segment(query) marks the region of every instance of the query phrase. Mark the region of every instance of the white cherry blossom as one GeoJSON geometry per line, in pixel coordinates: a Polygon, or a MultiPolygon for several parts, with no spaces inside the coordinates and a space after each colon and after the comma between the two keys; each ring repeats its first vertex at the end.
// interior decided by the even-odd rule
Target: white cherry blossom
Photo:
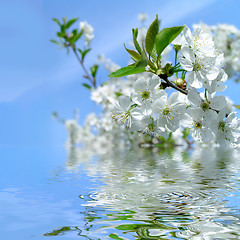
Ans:
{"type": "Polygon", "coordinates": [[[187,111],[188,113],[191,117],[191,121],[189,121],[189,125],[188,126],[191,130],[191,134],[194,140],[201,142],[213,142],[215,139],[214,131],[211,129],[215,126],[217,117],[217,113],[214,111],[208,111],[206,114],[202,109],[198,108],[189,108],[187,111]]]}
{"type": "Polygon", "coordinates": [[[187,47],[182,47],[179,60],[181,65],[185,70],[190,71],[190,73],[187,78],[190,85],[191,86],[196,88],[200,88],[203,86],[203,82],[207,81],[211,81],[217,78],[218,74],[219,74],[220,70],[217,59],[220,56],[211,57],[207,57],[203,58],[199,57],[195,54],[194,53],[191,48],[187,47]]]}
{"type": "Polygon", "coordinates": [[[157,114],[158,118],[157,123],[160,129],[166,129],[172,131],[176,131],[179,126],[179,122],[183,117],[186,106],[183,104],[178,102],[178,98],[179,92],[173,92],[167,100],[167,94],[162,94],[162,96],[160,99],[156,100],[152,107],[155,114],[157,114]]]}
{"type": "Polygon", "coordinates": [[[82,22],[80,22],[80,29],[83,30],[83,33],[85,37],[85,42],[88,47],[90,43],[94,37],[93,31],[95,30],[93,28],[88,22],[84,21],[82,22]]]}
{"type": "Polygon", "coordinates": [[[215,55],[215,50],[214,43],[212,39],[212,36],[209,34],[200,29],[194,30],[192,34],[190,30],[186,25],[185,28],[183,30],[183,35],[186,41],[185,41],[183,46],[186,47],[190,48],[193,52],[195,54],[200,57],[214,57],[215,55]]]}

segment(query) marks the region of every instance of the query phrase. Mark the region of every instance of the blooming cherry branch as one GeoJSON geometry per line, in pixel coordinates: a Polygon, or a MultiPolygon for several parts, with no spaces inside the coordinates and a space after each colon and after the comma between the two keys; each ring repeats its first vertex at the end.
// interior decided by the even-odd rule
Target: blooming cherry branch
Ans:
{"type": "MultiPolygon", "coordinates": [[[[226,74],[223,68],[224,56],[220,51],[216,49],[211,35],[199,29],[192,33],[187,26],[174,27],[162,29],[159,33],[159,21],[157,16],[150,26],[146,34],[145,43],[141,48],[137,41],[137,29],[133,30],[133,40],[137,51],[126,49],[131,56],[135,63],[111,73],[109,77],[119,77],[144,72],[150,72],[159,77],[141,78],[135,82],[133,92],[123,99],[128,98],[129,106],[135,103],[134,112],[137,113],[137,118],[133,116],[127,126],[133,132],[138,127],[137,131],[156,134],[165,137],[171,132],[175,132],[178,128],[190,128],[193,139],[197,141],[232,145],[237,144],[240,140],[240,121],[236,118],[236,114],[229,109],[227,97],[221,96],[215,96],[217,91],[223,91],[226,87],[222,85],[226,80],[226,74]],[[175,64],[167,63],[164,67],[161,61],[161,55],[164,49],[173,42],[176,53],[175,64]],[[174,88],[179,93],[172,93],[168,98],[165,89],[169,87],[174,88]],[[168,79],[177,74],[182,71],[182,77],[172,81],[168,79]],[[198,93],[197,90],[203,90],[203,93],[198,93]],[[163,84],[159,79],[160,77],[164,82],[163,84]],[[179,62],[181,64],[177,64],[177,57],[179,62]],[[185,97],[180,96],[181,92],[185,97]]],[[[131,110],[128,110],[128,117],[131,116],[131,110]]],[[[120,103],[123,97],[119,98],[120,103]]]]}
{"type": "Polygon", "coordinates": [[[240,137],[239,122],[233,107],[240,107],[239,105],[234,105],[228,97],[220,96],[219,93],[225,90],[229,72],[229,65],[233,66],[235,72],[240,72],[237,67],[240,57],[240,52],[237,47],[240,42],[240,31],[227,25],[222,25],[211,27],[202,24],[194,26],[193,32],[186,26],[182,26],[160,29],[160,22],[157,16],[148,29],[144,25],[147,15],[141,14],[139,18],[142,23],[142,28],[132,30],[134,51],[124,45],[132,60],[128,66],[121,68],[102,55],[99,58],[99,62],[104,64],[109,74],[110,79],[103,84],[98,86],[96,79],[96,74],[98,70],[98,65],[93,65],[88,72],[84,64],[85,59],[90,50],[90,44],[94,36],[92,27],[86,22],[81,22],[79,29],[73,29],[69,34],[69,29],[77,19],[67,21],[63,18],[63,23],[56,19],[53,20],[60,26],[60,31],[56,34],[61,42],[51,41],[69,50],[73,50],[84,71],[84,77],[90,82],[82,84],[91,90],[91,99],[102,106],[101,115],[91,114],[86,118],[85,126],[78,125],[77,119],[64,121],[69,134],[68,144],[73,145],[80,143],[93,147],[95,151],[103,151],[113,146],[132,146],[132,145],[165,147],[183,145],[190,146],[193,139],[198,142],[217,144],[223,146],[238,146],[240,137]],[[169,61],[167,56],[171,50],[175,50],[175,57],[173,62],[169,61]],[[78,42],[84,36],[84,48],[76,47],[78,42]],[[169,94],[170,89],[178,91],[169,94]]]}

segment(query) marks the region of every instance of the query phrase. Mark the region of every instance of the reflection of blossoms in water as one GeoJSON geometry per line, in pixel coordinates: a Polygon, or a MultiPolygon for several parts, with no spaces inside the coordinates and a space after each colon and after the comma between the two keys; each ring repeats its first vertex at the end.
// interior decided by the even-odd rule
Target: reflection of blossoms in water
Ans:
{"type": "MultiPolygon", "coordinates": [[[[237,190],[235,180],[237,179],[236,170],[240,168],[238,160],[239,151],[225,151],[202,146],[195,149],[191,154],[180,148],[172,150],[160,151],[155,152],[141,149],[128,151],[119,149],[112,149],[106,154],[95,154],[89,149],[92,155],[86,154],[86,149],[76,148],[72,148],[69,153],[71,155],[67,163],[67,168],[77,170],[78,166],[83,164],[89,176],[96,177],[100,177],[103,184],[95,189],[92,193],[91,199],[83,204],[92,211],[96,208],[103,208],[114,212],[108,217],[113,222],[103,221],[109,228],[115,228],[117,224],[130,224],[134,221],[146,221],[145,229],[150,227],[149,223],[155,219],[155,223],[166,225],[170,228],[163,234],[160,225],[150,232],[158,236],[169,236],[164,234],[176,233],[175,237],[191,239],[205,239],[217,236],[217,237],[225,239],[232,237],[239,233],[239,216],[227,207],[228,202],[223,200],[227,197],[231,197],[231,192],[237,190]],[[119,216],[118,212],[131,215],[131,222],[127,221],[116,222],[113,220],[119,216]]],[[[119,235],[124,238],[124,233],[119,235]]],[[[95,224],[98,224],[97,219],[95,224]]]]}

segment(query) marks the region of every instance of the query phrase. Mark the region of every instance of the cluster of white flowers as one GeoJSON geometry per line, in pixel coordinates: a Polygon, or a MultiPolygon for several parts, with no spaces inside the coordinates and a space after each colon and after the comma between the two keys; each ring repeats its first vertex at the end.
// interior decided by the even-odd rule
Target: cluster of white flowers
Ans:
{"type": "Polygon", "coordinates": [[[226,97],[217,95],[215,93],[225,90],[226,86],[223,85],[227,78],[227,76],[223,69],[224,55],[216,49],[211,35],[199,29],[192,33],[188,27],[184,27],[183,34],[174,41],[174,45],[178,45],[180,49],[178,54],[181,66],[187,73],[186,78],[189,86],[185,95],[179,92],[175,92],[168,96],[167,92],[161,88],[161,82],[159,76],[155,75],[151,77],[142,77],[133,83],[133,90],[130,95],[120,96],[115,104],[116,108],[113,118],[122,123],[131,131],[137,131],[149,134],[168,137],[170,132],[174,132],[180,128],[190,128],[193,139],[197,141],[209,143],[214,143],[226,145],[233,145],[238,143],[240,139],[240,123],[232,109],[233,107],[226,97]],[[202,90],[202,93],[197,92],[202,90]]]}
{"type": "Polygon", "coordinates": [[[94,37],[93,31],[94,31],[93,27],[85,21],[81,22],[80,23],[80,28],[83,32],[85,38],[85,42],[86,46],[89,46],[91,42],[94,37]]]}
{"type": "MultiPolygon", "coordinates": [[[[102,107],[102,110],[100,114],[91,113],[86,117],[84,126],[80,126],[78,122],[78,116],[74,119],[66,120],[65,125],[69,135],[66,145],[69,147],[80,144],[83,145],[88,152],[99,153],[109,152],[112,147],[116,147],[122,148],[128,146],[139,145],[147,147],[148,146],[152,146],[152,143],[158,143],[160,139],[156,136],[154,137],[150,136],[151,142],[147,143],[145,142],[146,137],[138,132],[132,133],[129,129],[119,125],[117,117],[114,122],[113,119],[112,112],[115,111],[115,103],[119,105],[118,107],[123,110],[128,106],[118,104],[118,99],[124,98],[128,98],[134,90],[138,79],[148,79],[152,77],[152,73],[143,73],[139,74],[127,76],[126,79],[118,78],[111,79],[103,85],[91,90],[91,99],[102,107]]],[[[99,58],[99,62],[103,64],[110,73],[120,68],[110,60],[101,55],[99,58]]],[[[182,138],[182,132],[178,130],[170,136],[178,146],[186,144],[182,138]]],[[[149,87],[153,87],[150,83],[149,87]]],[[[136,94],[136,102],[138,97],[136,94]]],[[[158,81],[156,77],[154,78],[158,81]]]]}
{"type": "MultiPolygon", "coordinates": [[[[101,152],[101,146],[105,145],[110,147],[114,144],[120,146],[134,144],[147,146],[158,143],[166,143],[165,140],[169,140],[176,145],[188,145],[192,138],[196,141],[215,145],[230,146],[237,146],[240,141],[240,122],[235,113],[233,103],[228,97],[218,95],[218,92],[223,92],[226,88],[225,82],[228,78],[224,66],[226,62],[226,49],[220,46],[220,39],[230,37],[234,33],[235,38],[232,38],[231,47],[233,51],[232,43],[235,47],[239,30],[222,25],[212,28],[206,25],[194,25],[195,30],[193,32],[186,26],[178,37],[161,54],[161,66],[169,62],[168,55],[171,50],[177,49],[178,65],[182,67],[182,78],[177,77],[179,73],[169,78],[170,81],[180,88],[184,89],[184,95],[181,91],[171,92],[169,87],[164,87],[159,76],[149,72],[126,76],[125,78],[112,78],[107,82],[91,91],[91,99],[102,106],[102,111],[100,115],[90,114],[86,119],[85,126],[79,126],[76,120],[66,120],[66,126],[69,133],[68,144],[73,145],[79,143],[93,147],[94,151],[101,152]],[[185,134],[186,130],[192,134],[189,139],[185,134]],[[225,37],[221,36],[224,32],[225,28],[225,37]],[[184,82],[187,86],[183,87],[184,82]]],[[[120,67],[102,55],[99,58],[99,62],[103,64],[110,73],[115,71],[120,67]]],[[[85,22],[80,23],[87,41],[89,44],[93,36],[93,28],[85,22]]],[[[139,29],[138,41],[144,42],[146,31],[144,26],[139,29]]],[[[147,19],[145,15],[139,17],[143,23],[147,19]]]]}
{"type": "Polygon", "coordinates": [[[210,26],[206,24],[202,23],[198,24],[194,24],[193,27],[195,29],[201,29],[210,34],[213,36],[213,40],[217,49],[218,49],[224,54],[225,70],[229,76],[230,77],[231,77],[235,76],[235,80],[239,80],[240,64],[240,50],[239,52],[240,45],[240,30],[235,27],[235,26],[227,24],[221,24],[210,26]]]}

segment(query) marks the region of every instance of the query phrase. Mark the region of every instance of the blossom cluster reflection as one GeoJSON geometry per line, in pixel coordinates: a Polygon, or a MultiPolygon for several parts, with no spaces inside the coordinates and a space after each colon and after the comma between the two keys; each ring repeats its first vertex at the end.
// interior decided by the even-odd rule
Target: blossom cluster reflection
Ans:
{"type": "Polygon", "coordinates": [[[83,166],[87,174],[93,178],[97,177],[101,179],[102,184],[98,185],[91,195],[83,204],[87,209],[86,214],[96,218],[91,224],[95,230],[89,231],[90,237],[92,233],[99,235],[106,234],[99,225],[107,225],[108,232],[127,239],[137,239],[139,232],[131,229],[130,224],[140,224],[139,228],[148,229],[148,234],[160,237],[172,237],[188,239],[210,239],[214,238],[229,239],[239,236],[240,224],[240,215],[239,206],[235,209],[230,207],[227,199],[237,198],[233,193],[239,190],[239,177],[238,172],[240,168],[238,150],[230,151],[200,146],[189,152],[180,148],[151,151],[144,149],[132,150],[111,149],[106,154],[95,153],[90,149],[69,147],[69,158],[66,163],[66,168],[70,171],[78,171],[79,166],[83,166]],[[129,225],[128,231],[120,231],[125,225],[129,225]],[[152,230],[150,223],[158,224],[152,230]],[[101,211],[100,215],[94,211],[101,211]],[[123,216],[120,221],[119,215],[123,216]]]}

